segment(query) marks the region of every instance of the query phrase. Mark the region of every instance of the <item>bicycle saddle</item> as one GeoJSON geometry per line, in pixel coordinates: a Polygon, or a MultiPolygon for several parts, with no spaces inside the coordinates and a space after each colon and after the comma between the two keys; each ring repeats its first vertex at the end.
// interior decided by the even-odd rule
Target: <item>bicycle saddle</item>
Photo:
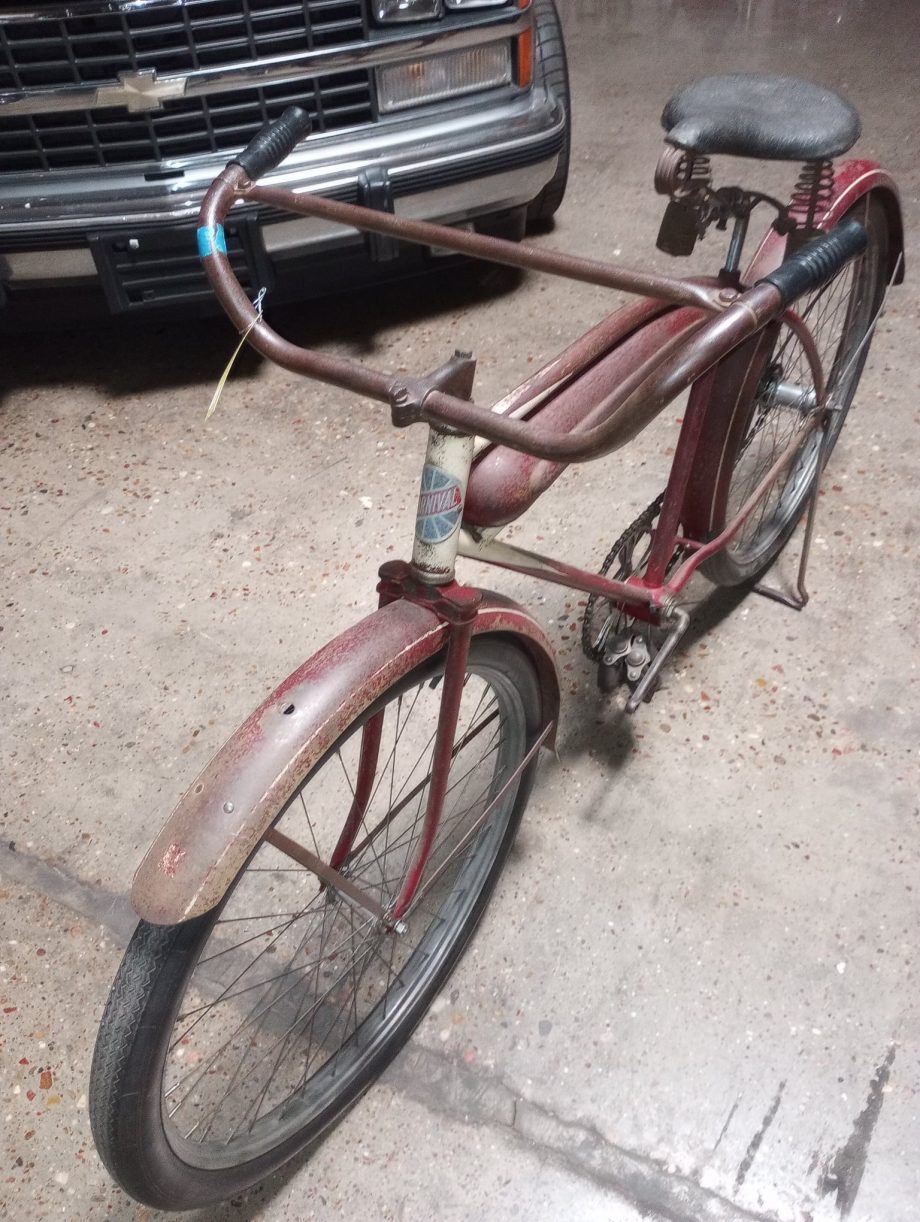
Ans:
{"type": "Polygon", "coordinates": [[[860,134],[860,117],[853,106],[833,91],[796,78],[768,74],[740,73],[703,78],[681,89],[668,102],[661,117],[667,143],[699,154],[725,154],[771,160],[811,161],[834,157],[850,149],[860,134]]]}

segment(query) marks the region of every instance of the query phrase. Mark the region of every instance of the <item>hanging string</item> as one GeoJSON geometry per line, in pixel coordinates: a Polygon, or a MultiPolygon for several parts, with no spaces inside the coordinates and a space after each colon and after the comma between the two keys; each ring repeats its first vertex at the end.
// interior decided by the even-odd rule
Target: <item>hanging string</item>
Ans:
{"type": "Polygon", "coordinates": [[[256,315],[242,334],[238,344],[231,356],[218,382],[206,413],[206,422],[213,415],[233,366],[252,329],[262,320],[263,304],[267,289],[262,286],[252,303],[256,311],[256,315]]]}

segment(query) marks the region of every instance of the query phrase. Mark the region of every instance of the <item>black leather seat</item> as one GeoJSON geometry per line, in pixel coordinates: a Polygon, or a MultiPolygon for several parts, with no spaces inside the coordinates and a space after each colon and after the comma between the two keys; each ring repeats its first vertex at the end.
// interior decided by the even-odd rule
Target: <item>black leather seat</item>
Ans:
{"type": "Polygon", "coordinates": [[[834,157],[851,148],[861,132],[857,110],[835,92],[799,79],[775,75],[738,73],[704,78],[685,87],[670,99],[661,117],[668,144],[702,154],[724,154],[774,160],[808,161],[834,157]]]}

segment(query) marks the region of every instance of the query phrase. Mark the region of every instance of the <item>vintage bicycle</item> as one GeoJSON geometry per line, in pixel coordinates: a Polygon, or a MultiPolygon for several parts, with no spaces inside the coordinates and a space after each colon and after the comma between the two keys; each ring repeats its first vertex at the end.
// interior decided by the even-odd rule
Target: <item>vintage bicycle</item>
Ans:
{"type": "Polygon", "coordinates": [[[96,1144],[109,1171],[135,1198],[158,1207],[184,1209],[225,1199],[258,1181],[314,1140],[358,1098],[407,1039],[449,974],[485,908],[526,805],[541,749],[553,747],[561,693],[548,637],[524,606],[455,579],[458,554],[587,593],[583,643],[605,691],[624,690],[628,713],[649,700],[690,619],[680,597],[697,570],[719,585],[757,584],[805,514],[807,520],[796,591],[756,587],[801,608],[820,477],[854,396],[887,285],[901,278],[902,227],[897,189],[885,170],[868,161],[834,162],[859,136],[859,116],[839,95],[787,77],[731,75],[704,79],[676,93],[663,112],[666,143],[654,184],[668,199],[658,245],[686,255],[708,228],[732,229],[724,264],[713,278],[679,279],[511,243],[258,183],[309,131],[308,117],[293,109],[259,135],[215,180],[202,206],[198,236],[205,267],[222,306],[250,345],[281,366],[389,406],[395,428],[426,424],[428,437],[411,558],[380,568],[379,610],[332,641],[287,678],[231,738],[191,786],[138,868],[132,898],[141,919],[113,986],[99,1032],[91,1075],[90,1112],[96,1144]],[[223,223],[233,206],[259,204],[377,234],[638,294],[489,409],[473,402],[474,359],[460,352],[427,376],[398,377],[284,341],[248,299],[228,258],[223,223]],[[597,459],[625,444],[684,391],[689,394],[665,491],[616,541],[599,574],[499,541],[499,530],[526,511],[570,463],[597,459]],[[716,187],[710,157],[721,154],[803,164],[788,203],[740,186],[716,187]],[[745,272],[741,260],[751,213],[771,209],[772,222],[745,272]]]}

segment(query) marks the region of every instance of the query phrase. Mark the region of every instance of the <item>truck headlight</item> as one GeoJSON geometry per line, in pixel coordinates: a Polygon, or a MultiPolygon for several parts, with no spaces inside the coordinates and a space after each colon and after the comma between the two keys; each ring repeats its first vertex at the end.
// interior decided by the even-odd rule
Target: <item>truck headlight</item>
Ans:
{"type": "Polygon", "coordinates": [[[383,114],[430,102],[489,88],[510,84],[512,80],[512,61],[510,43],[508,40],[377,69],[378,107],[383,114]]]}
{"type": "MultiPolygon", "coordinates": [[[[386,23],[441,18],[445,5],[448,10],[460,10],[491,7],[500,7],[511,3],[511,0],[373,0],[373,15],[379,23],[386,23]]],[[[529,6],[531,0],[518,0],[518,7],[525,8],[529,6]]]]}
{"type": "Polygon", "coordinates": [[[443,12],[442,0],[373,0],[373,14],[377,21],[382,23],[421,20],[441,17],[443,12]]]}

